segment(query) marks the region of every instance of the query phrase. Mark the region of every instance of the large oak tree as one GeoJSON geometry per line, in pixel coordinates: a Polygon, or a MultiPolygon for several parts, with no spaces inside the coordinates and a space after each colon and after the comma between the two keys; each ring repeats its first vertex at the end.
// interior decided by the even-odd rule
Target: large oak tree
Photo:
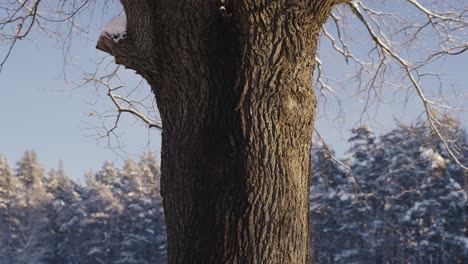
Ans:
{"type": "Polygon", "coordinates": [[[126,37],[118,42],[105,35],[100,38],[98,48],[114,56],[117,63],[135,70],[148,81],[156,97],[162,120],[162,166],[161,189],[164,200],[168,240],[168,258],[170,263],[310,263],[309,202],[310,155],[316,100],[312,86],[314,62],[320,30],[335,3],[331,0],[230,1],[222,6],[220,1],[130,1],[122,1],[128,21],[126,37]]]}
{"type": "MultiPolygon", "coordinates": [[[[155,124],[135,109],[123,108],[117,101],[129,102],[112,94],[116,90],[109,87],[109,96],[120,113],[130,112],[151,126],[162,128],[162,163],[161,190],[164,201],[168,240],[168,258],[170,263],[310,263],[309,188],[311,145],[317,101],[313,90],[314,68],[317,64],[317,83],[321,89],[334,92],[324,79],[321,60],[316,56],[320,32],[331,42],[333,49],[357,66],[360,83],[365,90],[385,85],[381,80],[393,65],[402,73],[404,85],[418,94],[434,132],[442,139],[450,155],[457,160],[457,153],[450,149],[437,118],[437,110],[448,106],[428,98],[419,81],[428,75],[421,70],[423,66],[446,55],[462,54],[468,47],[462,30],[467,26],[464,9],[437,12],[437,4],[427,0],[429,8],[415,0],[401,0],[427,18],[422,24],[411,20],[395,19],[394,13],[379,12],[364,5],[359,1],[332,0],[121,0],[127,21],[125,34],[118,38],[102,33],[96,47],[113,56],[116,63],[134,70],[146,79],[155,96],[161,117],[161,124],[155,124]],[[363,51],[352,52],[343,33],[341,13],[331,14],[334,7],[343,3],[370,37],[369,64],[359,57],[363,51]],[[436,49],[416,58],[411,62],[403,58],[416,40],[428,29],[432,29],[439,42],[436,49]],[[337,27],[332,33],[322,27],[330,16],[337,27]]],[[[10,38],[4,38],[10,45],[0,67],[4,64],[17,40],[23,39],[35,26],[45,31],[44,22],[68,22],[75,28],[74,18],[92,1],[72,1],[71,11],[61,13],[61,19],[47,17],[39,11],[42,0],[28,1],[11,1],[3,15],[6,19],[0,21],[1,27],[17,25],[10,38]]],[[[377,1],[382,10],[392,5],[377,1]]],[[[67,6],[63,0],[62,10],[67,6]]]]}

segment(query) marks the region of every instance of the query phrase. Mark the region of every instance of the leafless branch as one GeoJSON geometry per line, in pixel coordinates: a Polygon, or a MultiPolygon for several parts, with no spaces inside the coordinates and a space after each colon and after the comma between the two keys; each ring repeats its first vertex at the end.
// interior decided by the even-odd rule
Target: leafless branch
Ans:
{"type": "Polygon", "coordinates": [[[330,45],[329,49],[342,56],[345,62],[352,65],[355,69],[354,74],[348,75],[348,79],[339,80],[326,74],[328,66],[325,59],[317,57],[316,64],[316,88],[324,95],[323,90],[334,91],[333,95],[340,101],[343,94],[338,88],[348,86],[352,82],[354,87],[358,87],[356,95],[360,93],[365,94],[363,110],[363,115],[368,112],[372,97],[378,101],[385,101],[384,89],[407,90],[406,98],[410,97],[414,92],[419,99],[430,126],[434,133],[445,147],[449,156],[466,171],[468,169],[461,161],[453,146],[453,142],[444,134],[443,130],[445,126],[440,120],[449,111],[456,113],[467,112],[466,105],[455,105],[457,98],[466,98],[467,94],[461,94],[451,97],[447,85],[443,84],[442,74],[431,70],[433,63],[449,56],[463,54],[468,48],[465,30],[468,25],[466,5],[457,0],[449,3],[433,1],[404,0],[398,3],[402,5],[406,4],[409,12],[402,12],[403,7],[393,12],[385,12],[387,6],[396,4],[383,1],[363,1],[336,1],[337,4],[342,4],[335,9],[330,20],[323,29],[323,41],[327,41],[330,45]],[[437,96],[432,96],[430,92],[433,88],[425,86],[424,81],[432,78],[438,82],[440,91],[437,96]],[[356,36],[369,36],[372,42],[357,43],[356,36]],[[364,49],[368,49],[369,53],[364,53],[364,49]]]}
{"type": "Polygon", "coordinates": [[[84,28],[89,26],[77,24],[75,20],[90,13],[90,8],[96,3],[90,0],[86,0],[56,1],[56,2],[40,0],[6,0],[1,4],[0,13],[0,46],[4,46],[0,50],[0,74],[4,66],[11,55],[13,50],[19,41],[25,40],[29,38],[34,39],[37,33],[42,33],[49,37],[65,37],[63,41],[64,47],[69,40],[74,31],[85,32],[84,28]]]}
{"type": "Polygon", "coordinates": [[[94,76],[88,76],[85,80],[85,84],[89,84],[93,83],[106,88],[107,90],[107,95],[110,99],[116,109],[117,113],[113,127],[107,130],[107,136],[109,136],[118,126],[120,118],[123,113],[128,113],[137,118],[148,126],[148,128],[153,128],[162,129],[161,124],[157,122],[152,120],[139,111],[137,107],[142,106],[141,102],[132,100],[120,95],[114,93],[124,86],[113,87],[108,83],[104,79],[110,76],[108,76],[97,78],[94,76]],[[123,107],[123,103],[127,105],[123,107]]]}
{"type": "Polygon", "coordinates": [[[355,192],[357,193],[361,193],[361,189],[358,182],[352,173],[352,169],[346,164],[340,160],[334,155],[332,150],[328,145],[317,129],[315,127],[315,132],[317,136],[323,145],[323,146],[326,151],[326,156],[339,165],[344,168],[347,172],[347,174],[351,180],[355,188],[355,192]]]}

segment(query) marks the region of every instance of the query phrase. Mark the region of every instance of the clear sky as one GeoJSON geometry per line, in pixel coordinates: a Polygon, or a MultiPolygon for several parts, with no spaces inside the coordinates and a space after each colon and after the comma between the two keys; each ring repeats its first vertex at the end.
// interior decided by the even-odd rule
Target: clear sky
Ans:
{"type": "MultiPolygon", "coordinates": [[[[64,160],[65,168],[69,175],[76,179],[81,178],[85,172],[91,170],[95,171],[99,169],[105,160],[121,163],[122,157],[126,156],[126,151],[131,157],[136,158],[145,151],[151,150],[159,154],[160,142],[160,133],[154,129],[150,131],[142,124],[130,122],[125,118],[120,131],[120,141],[123,145],[123,151],[108,148],[107,138],[98,140],[94,127],[98,123],[89,114],[95,106],[88,104],[96,99],[94,92],[92,87],[77,88],[71,81],[82,82],[82,69],[70,69],[66,70],[68,80],[64,82],[62,49],[46,38],[36,45],[30,42],[20,42],[0,76],[0,89],[1,93],[0,114],[1,125],[0,130],[0,153],[8,158],[11,165],[18,160],[27,149],[37,150],[40,161],[49,169],[57,166],[60,159],[64,160]]],[[[75,63],[82,66],[87,64],[92,70],[96,67],[89,61],[103,55],[94,50],[94,45],[90,41],[89,46],[80,47],[73,51],[75,63]]],[[[117,143],[113,142],[111,146],[115,147],[117,143]]]]}
{"type": "MultiPolygon", "coordinates": [[[[75,66],[66,68],[66,82],[63,73],[63,49],[52,39],[40,37],[34,41],[19,42],[0,76],[1,101],[0,106],[0,153],[8,158],[12,166],[19,159],[26,149],[36,149],[40,160],[46,168],[56,167],[60,159],[64,161],[65,168],[69,175],[76,179],[82,179],[84,173],[90,170],[97,171],[106,159],[120,164],[126,153],[109,149],[106,139],[97,140],[91,124],[96,124],[95,117],[89,114],[95,106],[88,104],[97,98],[91,86],[77,89],[70,82],[81,82],[83,69],[96,69],[92,62],[103,56],[103,53],[95,50],[95,40],[88,41],[75,41],[71,55],[75,66]]],[[[347,147],[346,140],[349,136],[349,131],[358,121],[361,116],[363,102],[355,99],[344,100],[344,121],[325,119],[318,119],[317,126],[320,132],[336,150],[341,155],[347,147]]],[[[124,118],[118,131],[122,134],[119,141],[124,144],[123,150],[134,158],[146,150],[155,151],[159,156],[160,144],[160,133],[154,129],[150,131],[142,124],[124,118]]],[[[380,128],[379,133],[394,128],[394,118],[402,119],[407,121],[412,120],[421,112],[420,102],[410,102],[404,110],[400,100],[394,103],[380,105],[378,114],[370,118],[376,121],[372,125],[380,128]]],[[[447,80],[456,85],[466,94],[468,79],[468,55],[450,58],[439,65],[443,72],[449,73],[447,80]]],[[[467,113],[461,113],[462,122],[468,123],[467,113]]],[[[343,62],[327,61],[342,66],[343,62]]],[[[105,101],[102,97],[97,103],[105,101]]]]}

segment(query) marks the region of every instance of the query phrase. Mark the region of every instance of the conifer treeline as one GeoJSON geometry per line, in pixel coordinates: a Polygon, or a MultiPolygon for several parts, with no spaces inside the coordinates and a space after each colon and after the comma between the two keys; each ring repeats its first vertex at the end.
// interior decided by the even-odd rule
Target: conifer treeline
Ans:
{"type": "MultiPolygon", "coordinates": [[[[377,138],[369,127],[364,126],[353,130],[353,135],[349,140],[352,145],[343,163],[350,167],[349,171],[329,158],[327,150],[319,147],[313,151],[313,169],[311,190],[312,252],[314,263],[411,263],[430,264],[435,263],[454,264],[468,263],[468,211],[466,182],[468,175],[458,164],[451,159],[443,143],[439,141],[424,122],[410,126],[399,124],[397,128],[377,138]]],[[[454,119],[447,117],[444,121],[448,144],[455,150],[459,160],[468,166],[468,147],[467,134],[454,119]]]]}
{"type": "MultiPolygon", "coordinates": [[[[352,146],[342,161],[349,169],[330,159],[329,149],[319,144],[315,144],[313,154],[311,198],[312,240],[312,256],[315,263],[462,263],[468,262],[467,196],[464,182],[468,175],[449,156],[443,145],[430,131],[423,122],[412,126],[399,124],[397,128],[380,137],[375,136],[370,128],[363,126],[354,130],[350,141],[352,146]]],[[[138,162],[127,160],[121,169],[106,161],[99,172],[86,175],[86,185],[78,185],[67,176],[62,165],[46,173],[39,163],[35,151],[27,151],[13,169],[4,157],[0,157],[0,264],[81,263],[93,264],[98,263],[166,263],[166,243],[163,210],[159,182],[159,164],[153,154],[144,154],[138,162]]],[[[453,148],[461,161],[468,165],[467,134],[454,119],[447,118],[448,134],[453,148]]]]}
{"type": "Polygon", "coordinates": [[[86,185],[81,186],[72,181],[65,173],[62,166],[46,174],[38,162],[35,151],[26,151],[14,170],[9,165],[5,158],[0,158],[0,264],[81,263],[166,263],[165,242],[165,231],[162,204],[159,188],[159,170],[158,163],[153,154],[145,154],[138,163],[128,159],[122,169],[115,168],[112,163],[106,161],[100,171],[86,176],[86,185]]]}

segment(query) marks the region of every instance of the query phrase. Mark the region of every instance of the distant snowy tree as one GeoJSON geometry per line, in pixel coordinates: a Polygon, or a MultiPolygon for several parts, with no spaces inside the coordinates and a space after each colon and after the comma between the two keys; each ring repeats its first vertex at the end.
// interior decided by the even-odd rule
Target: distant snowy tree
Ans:
{"type": "Polygon", "coordinates": [[[166,228],[165,224],[162,199],[160,191],[160,170],[159,163],[153,153],[146,153],[141,157],[139,165],[140,165],[142,172],[142,180],[145,184],[143,202],[147,211],[147,216],[145,222],[150,223],[151,228],[145,228],[145,234],[151,241],[151,247],[147,249],[146,253],[154,263],[167,263],[167,254],[166,250],[167,246],[166,228]]]}
{"type": "Polygon", "coordinates": [[[9,205],[9,202],[14,192],[16,187],[15,184],[15,178],[12,170],[6,158],[0,155],[0,212],[5,213],[9,205]]]}
{"type": "Polygon", "coordinates": [[[11,253],[12,249],[12,241],[14,237],[14,233],[13,232],[16,225],[18,224],[19,220],[17,219],[12,211],[12,207],[14,204],[15,197],[18,183],[16,178],[14,177],[13,172],[6,158],[0,155],[0,235],[0,263],[13,263],[13,257],[11,253]]]}
{"type": "Polygon", "coordinates": [[[83,221],[85,230],[83,233],[84,240],[80,248],[81,260],[88,263],[108,263],[113,260],[118,253],[116,244],[123,239],[120,229],[119,222],[123,207],[117,195],[113,193],[111,186],[103,183],[99,183],[89,188],[83,197],[86,210],[86,217],[83,221]]]}
{"type": "Polygon", "coordinates": [[[118,172],[113,163],[109,162],[110,161],[105,161],[103,166],[102,166],[101,170],[96,173],[95,178],[96,181],[102,184],[108,185],[108,186],[119,189],[121,186],[120,179],[118,176],[118,172]]]}
{"type": "Polygon", "coordinates": [[[8,260],[4,263],[31,264],[49,263],[51,258],[53,249],[50,243],[53,239],[50,229],[50,224],[47,212],[47,205],[50,203],[51,197],[47,192],[43,184],[45,180],[44,175],[44,169],[40,166],[35,151],[26,151],[24,155],[17,165],[14,182],[14,195],[10,195],[9,200],[9,205],[7,209],[8,232],[6,237],[7,241],[7,247],[1,251],[8,251],[4,254],[8,260]]]}
{"type": "Polygon", "coordinates": [[[123,237],[117,246],[118,255],[115,263],[161,263],[165,262],[165,237],[164,220],[162,216],[162,201],[159,191],[159,175],[153,175],[153,172],[159,172],[158,164],[155,158],[150,154],[145,154],[138,164],[134,161],[129,159],[125,161],[124,168],[117,173],[120,184],[119,198],[124,208],[119,221],[120,225],[121,233],[123,237]]]}
{"type": "Polygon", "coordinates": [[[311,230],[312,234],[311,241],[312,258],[315,263],[321,263],[330,256],[336,253],[340,250],[337,246],[334,237],[337,227],[337,221],[332,216],[336,214],[336,195],[339,191],[340,186],[344,186],[346,181],[346,173],[340,169],[339,165],[331,160],[329,150],[324,146],[317,142],[312,150],[312,169],[310,198],[311,230]]]}
{"type": "Polygon", "coordinates": [[[143,173],[138,165],[135,161],[129,159],[125,161],[124,169],[119,172],[119,177],[122,184],[121,189],[121,195],[120,199],[124,208],[120,220],[122,232],[122,240],[116,245],[118,254],[116,263],[148,263],[145,258],[145,250],[151,242],[144,234],[145,228],[145,221],[147,217],[147,209],[144,204],[145,193],[144,192],[145,187],[141,177],[143,173]]]}
{"type": "Polygon", "coordinates": [[[82,222],[86,216],[83,201],[81,196],[82,188],[71,180],[64,172],[63,165],[59,165],[58,171],[52,169],[49,174],[47,189],[49,193],[53,196],[48,212],[51,223],[52,231],[54,235],[54,241],[50,241],[54,246],[54,250],[53,263],[66,263],[70,264],[81,263],[81,256],[79,250],[81,246],[81,236],[83,232],[82,222]]]}
{"type": "Polygon", "coordinates": [[[17,162],[16,177],[26,186],[24,187],[29,188],[32,186],[37,187],[38,185],[42,185],[42,181],[45,176],[45,172],[39,163],[36,152],[34,151],[25,151],[24,155],[18,163],[17,162]]]}

